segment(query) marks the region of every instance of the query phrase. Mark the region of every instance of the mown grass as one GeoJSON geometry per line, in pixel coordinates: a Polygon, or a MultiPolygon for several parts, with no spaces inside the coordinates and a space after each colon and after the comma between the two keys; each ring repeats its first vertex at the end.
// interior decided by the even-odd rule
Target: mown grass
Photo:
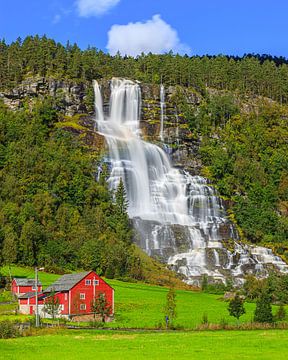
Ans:
{"type": "Polygon", "coordinates": [[[75,360],[89,359],[106,360],[137,360],[186,359],[209,360],[215,359],[228,360],[253,359],[269,360],[273,359],[282,360],[287,359],[286,351],[288,339],[288,331],[273,330],[267,331],[235,331],[171,332],[151,332],[145,333],[141,332],[97,331],[67,330],[38,336],[4,340],[0,340],[0,357],[6,360],[28,359],[32,360],[42,358],[48,359],[75,360]]]}
{"type": "MultiPolygon", "coordinates": [[[[157,326],[161,323],[163,324],[164,316],[163,309],[166,302],[166,297],[168,289],[163,287],[140,284],[133,284],[125,283],[115,280],[107,280],[115,289],[115,299],[116,321],[106,325],[114,327],[134,327],[132,328],[146,327],[151,328],[157,326]]],[[[203,314],[206,313],[209,322],[218,323],[224,318],[230,324],[236,324],[235,318],[229,316],[227,309],[227,303],[222,300],[220,295],[215,295],[192,291],[176,290],[177,310],[177,317],[175,324],[189,329],[194,328],[202,322],[203,314]]],[[[240,320],[242,322],[252,321],[255,304],[251,303],[245,303],[246,313],[240,320]]]]}
{"type": "MultiPolygon", "coordinates": [[[[105,279],[115,290],[115,320],[105,325],[106,327],[121,328],[152,328],[164,326],[164,314],[163,309],[166,301],[166,297],[168,289],[164,287],[138,283],[131,283],[115,280],[105,279]]],[[[222,300],[220,295],[209,294],[195,291],[176,290],[177,314],[177,318],[174,323],[181,328],[192,329],[201,324],[203,318],[203,314],[206,314],[210,323],[226,323],[231,325],[236,324],[236,319],[230,316],[227,310],[228,303],[222,300]]],[[[3,273],[10,271],[13,276],[22,276],[33,277],[33,269],[16,267],[11,267],[10,270],[4,267],[1,271],[3,273]]],[[[240,319],[240,323],[243,323],[252,321],[255,307],[255,303],[245,303],[246,313],[240,319]]],[[[39,277],[43,284],[44,288],[57,279],[60,275],[39,272],[39,277]]],[[[19,320],[23,319],[27,319],[27,316],[19,316],[19,320]]],[[[0,307],[0,320],[5,319],[1,314],[1,305],[0,307]]],[[[274,314],[278,307],[273,307],[274,314]]],[[[10,315],[4,315],[6,319],[10,315]]],[[[14,314],[13,320],[16,318],[14,314]]]]}

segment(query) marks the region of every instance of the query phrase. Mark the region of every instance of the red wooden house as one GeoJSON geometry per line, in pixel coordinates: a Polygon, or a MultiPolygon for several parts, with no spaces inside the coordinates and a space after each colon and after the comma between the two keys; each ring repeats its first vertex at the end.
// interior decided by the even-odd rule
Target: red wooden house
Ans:
{"type": "MultiPolygon", "coordinates": [[[[79,320],[81,317],[86,318],[92,315],[91,306],[92,301],[99,293],[103,293],[110,308],[111,308],[110,317],[114,315],[114,289],[102,279],[93,271],[64,275],[38,295],[39,314],[43,317],[50,317],[44,310],[45,303],[52,295],[59,300],[60,307],[58,317],[65,317],[70,318],[77,317],[79,320]]],[[[19,297],[19,307],[20,313],[30,314],[35,312],[35,292],[26,294],[19,297]]]]}
{"type": "MultiPolygon", "coordinates": [[[[28,314],[32,315],[35,314],[36,304],[36,300],[35,291],[31,292],[29,292],[18,297],[19,312],[22,314],[28,314]]],[[[43,293],[38,293],[38,304],[39,308],[38,309],[40,315],[44,307],[44,299],[45,297],[43,293]]]]}
{"type": "MultiPolygon", "coordinates": [[[[35,279],[21,278],[14,278],[12,282],[11,287],[12,294],[16,295],[18,297],[26,293],[35,291],[36,290],[35,283],[35,279]]],[[[41,292],[42,290],[42,285],[40,281],[38,281],[38,292],[41,292]]]]}

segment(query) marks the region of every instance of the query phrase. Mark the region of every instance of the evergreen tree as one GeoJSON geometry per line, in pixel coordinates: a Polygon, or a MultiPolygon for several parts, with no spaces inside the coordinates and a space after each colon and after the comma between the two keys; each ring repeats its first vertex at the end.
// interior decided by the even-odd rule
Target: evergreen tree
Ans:
{"type": "Polygon", "coordinates": [[[128,202],[126,198],[126,193],[125,189],[124,184],[121,178],[115,194],[115,214],[114,218],[115,224],[114,224],[117,235],[119,239],[120,240],[127,244],[131,244],[132,240],[132,233],[128,215],[127,211],[128,209],[128,202]]]}
{"type": "Polygon", "coordinates": [[[120,181],[116,191],[115,198],[115,202],[117,214],[120,215],[124,216],[127,214],[128,206],[128,202],[126,196],[126,192],[122,178],[120,178],[120,181]]]}
{"type": "Polygon", "coordinates": [[[240,317],[240,316],[246,313],[246,311],[244,307],[244,301],[240,298],[239,294],[236,294],[234,298],[230,300],[228,307],[229,314],[237,319],[238,322],[240,317]]]}
{"type": "Polygon", "coordinates": [[[264,290],[261,294],[256,303],[256,308],[254,314],[254,320],[255,322],[268,323],[272,323],[273,321],[272,309],[271,302],[271,298],[268,293],[264,290]]]}

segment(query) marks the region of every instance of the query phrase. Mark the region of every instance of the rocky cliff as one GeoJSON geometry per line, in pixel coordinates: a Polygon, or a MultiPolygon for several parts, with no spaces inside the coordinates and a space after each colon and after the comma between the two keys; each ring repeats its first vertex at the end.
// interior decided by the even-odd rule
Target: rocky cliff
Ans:
{"type": "MultiPolygon", "coordinates": [[[[187,169],[191,174],[198,174],[201,167],[201,161],[198,152],[199,144],[199,140],[194,134],[190,132],[184,115],[177,109],[177,97],[182,96],[189,105],[196,107],[200,104],[201,96],[192,89],[185,89],[178,86],[170,86],[165,89],[165,98],[163,132],[163,142],[160,141],[160,120],[161,116],[160,99],[160,85],[140,84],[142,96],[141,117],[141,128],[144,139],[150,142],[159,143],[169,155],[175,166],[187,169]]],[[[21,109],[26,103],[30,107],[36,99],[43,99],[48,96],[55,98],[55,106],[57,110],[65,116],[68,124],[70,117],[81,114],[80,125],[93,129],[94,123],[94,104],[92,84],[86,83],[76,83],[40,77],[38,78],[28,78],[12,90],[0,92],[0,97],[6,106],[13,110],[21,109]]],[[[103,80],[101,83],[104,105],[104,112],[109,110],[110,82],[103,80]]],[[[71,129],[72,130],[81,132],[81,128],[75,129],[71,129]]],[[[91,136],[87,142],[91,143],[91,136]]]]}

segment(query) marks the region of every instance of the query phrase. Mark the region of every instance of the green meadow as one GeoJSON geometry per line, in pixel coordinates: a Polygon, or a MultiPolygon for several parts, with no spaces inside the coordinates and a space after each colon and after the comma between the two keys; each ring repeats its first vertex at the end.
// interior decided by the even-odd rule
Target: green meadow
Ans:
{"type": "MultiPolygon", "coordinates": [[[[114,327],[127,327],[138,328],[142,327],[151,328],[156,326],[163,322],[164,316],[163,310],[166,300],[167,289],[162,287],[139,284],[134,284],[126,283],[114,280],[109,282],[115,289],[115,312],[116,310],[115,322],[108,325],[114,327]]],[[[229,316],[227,309],[227,303],[223,301],[221,295],[215,295],[192,291],[176,290],[177,317],[175,324],[188,329],[194,328],[202,322],[203,314],[207,314],[209,322],[218,323],[224,319],[230,324],[235,324],[235,318],[229,316]]],[[[245,303],[246,313],[240,320],[243,322],[251,321],[255,307],[253,303],[245,303]]]]}
{"type": "MultiPolygon", "coordinates": [[[[163,310],[166,300],[167,288],[163,287],[139,283],[131,283],[115,280],[105,279],[115,290],[115,319],[112,323],[107,323],[105,327],[120,328],[152,328],[159,327],[164,321],[164,315],[163,310]]],[[[224,302],[221,295],[217,295],[194,291],[176,290],[177,318],[174,323],[181,328],[193,329],[202,322],[203,314],[207,315],[209,323],[216,323],[225,322],[232,325],[237,323],[234,317],[229,316],[227,309],[227,302],[224,302]]],[[[33,268],[10,267],[10,269],[5,267],[0,270],[2,274],[21,277],[22,276],[33,277],[33,268]]],[[[26,320],[28,316],[12,315],[7,315],[14,305],[0,305],[0,320],[9,319],[13,320],[18,319],[26,320]]],[[[255,303],[245,303],[246,313],[240,319],[240,323],[252,321],[255,303]]],[[[39,277],[43,284],[44,288],[57,279],[60,275],[39,272],[39,277]]],[[[273,309],[275,313],[277,309],[276,305],[273,309]]]]}
{"type": "MultiPolygon", "coordinates": [[[[216,295],[193,291],[177,290],[177,318],[174,324],[187,331],[179,331],[151,330],[163,325],[164,314],[163,310],[166,300],[167,288],[140,283],[131,283],[108,279],[107,281],[115,290],[115,321],[104,325],[114,330],[103,330],[65,329],[59,328],[32,330],[33,336],[28,336],[12,339],[0,340],[0,359],[10,360],[47,358],[77,360],[85,359],[109,360],[174,359],[207,359],[235,360],[239,359],[286,360],[287,355],[284,349],[287,348],[288,336],[288,330],[244,330],[190,331],[202,323],[203,314],[206,314],[210,323],[218,323],[236,324],[236,320],[228,315],[227,303],[223,301],[220,295],[216,295]]],[[[0,305],[0,321],[6,319],[22,321],[26,321],[28,316],[9,314],[10,305],[0,305]],[[1,309],[7,311],[1,313],[1,309]]],[[[12,276],[23,276],[32,277],[34,269],[12,267],[8,270],[12,276]]],[[[61,275],[39,272],[39,278],[46,287],[61,275]]],[[[241,323],[252,321],[255,304],[246,302],[246,314],[241,317],[241,323]]],[[[8,268],[2,268],[1,272],[5,273],[8,268]]]]}
{"type": "Polygon", "coordinates": [[[57,333],[6,340],[0,340],[0,358],[7,360],[27,359],[32,360],[42,358],[48,359],[75,360],[89,359],[106,360],[143,360],[179,359],[216,360],[241,360],[245,359],[270,360],[286,360],[287,356],[288,330],[228,331],[174,332],[137,332],[70,330],[64,330],[57,333]]]}
{"type": "MultiPolygon", "coordinates": [[[[122,328],[153,328],[158,327],[163,324],[164,316],[163,309],[166,301],[166,297],[168,289],[164,287],[138,283],[130,283],[117,280],[105,279],[115,290],[115,320],[111,323],[106,324],[107,327],[122,328]]],[[[208,294],[198,291],[176,290],[177,314],[177,318],[175,324],[181,327],[189,329],[193,329],[202,322],[203,314],[206,314],[210,323],[218,323],[224,320],[229,324],[236,324],[235,318],[229,316],[227,309],[227,303],[222,300],[221,295],[208,294]]],[[[2,274],[20,277],[33,277],[34,272],[32,268],[23,268],[14,266],[9,269],[5,267],[1,269],[2,274]]],[[[57,279],[60,275],[39,272],[39,278],[42,282],[44,288],[57,279]]],[[[246,313],[239,321],[244,322],[251,321],[255,305],[251,303],[245,303],[246,313]]]]}

